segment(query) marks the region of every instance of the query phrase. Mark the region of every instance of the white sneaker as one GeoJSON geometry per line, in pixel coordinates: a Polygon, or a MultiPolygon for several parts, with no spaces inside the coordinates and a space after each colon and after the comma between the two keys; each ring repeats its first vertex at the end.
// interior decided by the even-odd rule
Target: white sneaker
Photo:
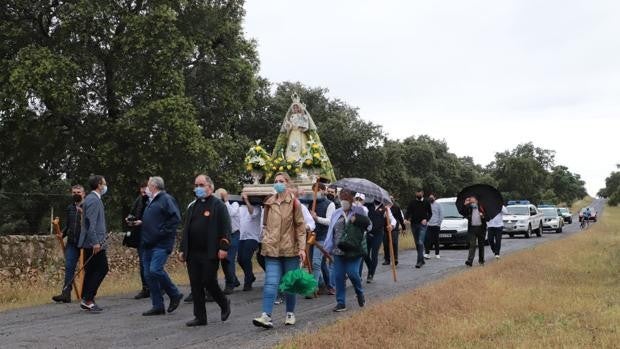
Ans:
{"type": "Polygon", "coordinates": [[[430,259],[430,255],[428,254],[424,254],[424,258],[426,259],[430,259]]]}
{"type": "Polygon", "coordinates": [[[295,325],[296,321],[294,313],[290,312],[287,312],[285,323],[285,325],[295,325]]]}
{"type": "Polygon", "coordinates": [[[262,327],[268,329],[273,328],[273,324],[270,316],[264,312],[263,312],[261,316],[257,318],[253,319],[253,324],[258,327],[262,327]]]}
{"type": "Polygon", "coordinates": [[[500,255],[498,253],[497,255],[496,253],[495,258],[499,260],[500,259],[500,255]]]}
{"type": "Polygon", "coordinates": [[[440,255],[436,255],[436,259],[440,259],[441,258],[440,255]]]}

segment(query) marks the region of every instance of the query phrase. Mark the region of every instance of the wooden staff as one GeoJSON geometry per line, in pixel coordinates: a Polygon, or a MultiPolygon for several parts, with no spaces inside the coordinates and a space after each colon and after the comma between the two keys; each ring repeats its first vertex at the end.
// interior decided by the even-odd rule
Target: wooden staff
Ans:
{"type": "MultiPolygon", "coordinates": [[[[65,255],[65,246],[60,227],[59,223],[59,219],[60,218],[56,217],[52,222],[53,228],[58,241],[61,248],[65,255]]],[[[82,280],[80,280],[79,284],[75,281],[75,275],[71,282],[77,299],[81,299],[82,284],[82,280]]],[[[78,264],[80,270],[79,274],[83,280],[82,265],[83,267],[83,250],[80,249],[80,258],[78,264]]]]}
{"type": "Polygon", "coordinates": [[[388,227],[387,231],[388,237],[389,251],[390,257],[390,261],[393,277],[394,282],[397,282],[397,279],[395,263],[394,249],[392,241],[393,241],[392,237],[392,233],[390,217],[390,207],[386,206],[385,214],[386,222],[386,227],[388,227]]]}

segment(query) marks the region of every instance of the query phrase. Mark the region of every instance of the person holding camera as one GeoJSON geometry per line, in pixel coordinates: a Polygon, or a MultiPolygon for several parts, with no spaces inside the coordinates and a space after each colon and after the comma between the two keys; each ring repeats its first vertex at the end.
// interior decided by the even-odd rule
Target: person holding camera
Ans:
{"type": "Polygon", "coordinates": [[[148,202],[148,195],[146,194],[147,182],[145,181],[140,184],[139,191],[139,195],[135,200],[133,204],[129,215],[126,217],[125,222],[129,229],[129,230],[123,240],[123,245],[129,247],[137,249],[139,259],[140,275],[142,287],[141,291],[133,299],[138,299],[149,298],[150,294],[148,284],[144,275],[144,250],[141,246],[142,218],[145,208],[148,202]]]}

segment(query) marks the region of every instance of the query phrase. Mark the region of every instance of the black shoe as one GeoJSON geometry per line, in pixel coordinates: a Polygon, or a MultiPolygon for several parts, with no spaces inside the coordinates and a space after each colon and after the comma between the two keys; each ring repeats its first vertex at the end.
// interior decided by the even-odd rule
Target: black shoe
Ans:
{"type": "Polygon", "coordinates": [[[360,307],[364,307],[365,303],[365,298],[363,294],[359,294],[357,295],[356,295],[358,303],[358,304],[360,307]]]}
{"type": "Polygon", "coordinates": [[[399,262],[398,261],[397,259],[395,262],[395,266],[397,266],[399,262]]]}
{"type": "Polygon", "coordinates": [[[223,292],[225,295],[229,295],[233,293],[234,288],[230,286],[227,285],[224,289],[223,292]]]}
{"type": "Polygon", "coordinates": [[[333,308],[333,311],[336,312],[343,312],[347,310],[345,305],[341,304],[337,304],[335,308],[333,308]]]}
{"type": "Polygon", "coordinates": [[[238,280],[234,283],[233,288],[235,288],[241,286],[240,282],[238,280]]]}
{"type": "Polygon", "coordinates": [[[163,309],[157,309],[153,308],[141,314],[144,316],[150,316],[161,315],[165,315],[165,310],[163,309]]]}
{"type": "Polygon", "coordinates": [[[373,275],[369,275],[367,276],[367,280],[366,282],[370,284],[371,283],[373,282],[373,275]]]}
{"type": "Polygon", "coordinates": [[[148,289],[144,288],[135,296],[134,295],[134,299],[138,300],[139,299],[148,298],[150,297],[150,293],[148,289]]]}
{"type": "Polygon", "coordinates": [[[221,321],[226,321],[229,317],[231,313],[231,304],[230,299],[227,299],[226,302],[226,307],[221,310],[221,321]]]}
{"type": "Polygon", "coordinates": [[[424,263],[418,262],[415,266],[415,268],[421,268],[424,263]]]}
{"type": "Polygon", "coordinates": [[[178,297],[171,299],[170,302],[167,312],[170,313],[177,309],[180,304],[180,303],[183,298],[183,294],[181,292],[178,297]]]}
{"type": "Polygon", "coordinates": [[[481,261],[479,261],[480,266],[481,265],[484,265],[485,261],[483,260],[481,261]]]}
{"type": "Polygon", "coordinates": [[[466,261],[465,264],[466,265],[470,267],[472,266],[472,262],[468,261],[466,261]]]}
{"type": "Polygon", "coordinates": [[[191,292],[184,300],[185,303],[193,303],[193,297],[191,292]]]}
{"type": "Polygon", "coordinates": [[[59,295],[53,296],[52,299],[53,301],[58,302],[67,303],[71,303],[71,295],[70,291],[64,291],[59,295]]]}
{"type": "Polygon", "coordinates": [[[252,288],[252,284],[244,284],[243,289],[243,291],[250,291],[254,288],[252,288]]]}
{"type": "Polygon", "coordinates": [[[87,311],[90,313],[99,313],[103,312],[103,309],[96,304],[95,304],[87,311]]]}
{"type": "Polygon", "coordinates": [[[388,262],[387,260],[383,262],[382,265],[390,265],[391,264],[389,260],[388,262]]]}
{"type": "Polygon", "coordinates": [[[201,320],[197,318],[194,318],[194,319],[186,323],[186,326],[190,327],[199,326],[205,326],[207,325],[207,321],[205,320],[201,320]]]}

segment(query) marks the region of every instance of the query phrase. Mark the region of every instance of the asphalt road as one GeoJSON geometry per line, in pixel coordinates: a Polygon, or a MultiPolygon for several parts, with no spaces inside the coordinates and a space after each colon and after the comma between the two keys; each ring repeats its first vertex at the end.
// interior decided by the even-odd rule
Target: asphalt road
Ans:
{"type": "MultiPolygon", "coordinates": [[[[350,286],[347,293],[348,312],[334,314],[331,310],[335,305],[335,296],[322,296],[317,299],[308,300],[298,297],[296,312],[297,325],[293,327],[283,325],[285,312],[283,304],[274,307],[274,329],[266,330],[252,326],[252,319],[260,314],[262,297],[262,278],[255,283],[254,291],[248,292],[237,291],[231,296],[232,313],[228,321],[224,323],[219,320],[219,308],[213,303],[208,303],[207,310],[210,319],[207,327],[187,328],[184,323],[193,318],[191,305],[183,304],[173,314],[144,318],[141,313],[150,308],[150,300],[134,300],[131,295],[98,298],[98,303],[106,310],[100,314],[91,314],[80,311],[77,303],[67,304],[51,304],[0,313],[0,348],[214,348],[258,348],[271,347],[282,339],[301,331],[317,328],[358,310],[353,291],[350,286]]],[[[394,284],[389,266],[379,265],[373,284],[364,284],[367,304],[373,304],[454,273],[467,271],[464,263],[467,253],[465,249],[450,249],[441,251],[441,259],[430,259],[422,269],[415,269],[415,251],[401,251],[398,268],[398,282],[394,284]]],[[[573,224],[565,226],[563,234],[546,233],[541,237],[524,238],[520,237],[510,238],[505,234],[502,244],[502,255],[525,249],[544,242],[563,238],[580,231],[578,219],[574,219],[573,224]]],[[[593,205],[600,214],[605,202],[597,199],[593,205]]],[[[495,263],[488,246],[485,253],[488,263],[495,263]]],[[[182,286],[182,291],[187,294],[189,286],[182,286]]]]}

